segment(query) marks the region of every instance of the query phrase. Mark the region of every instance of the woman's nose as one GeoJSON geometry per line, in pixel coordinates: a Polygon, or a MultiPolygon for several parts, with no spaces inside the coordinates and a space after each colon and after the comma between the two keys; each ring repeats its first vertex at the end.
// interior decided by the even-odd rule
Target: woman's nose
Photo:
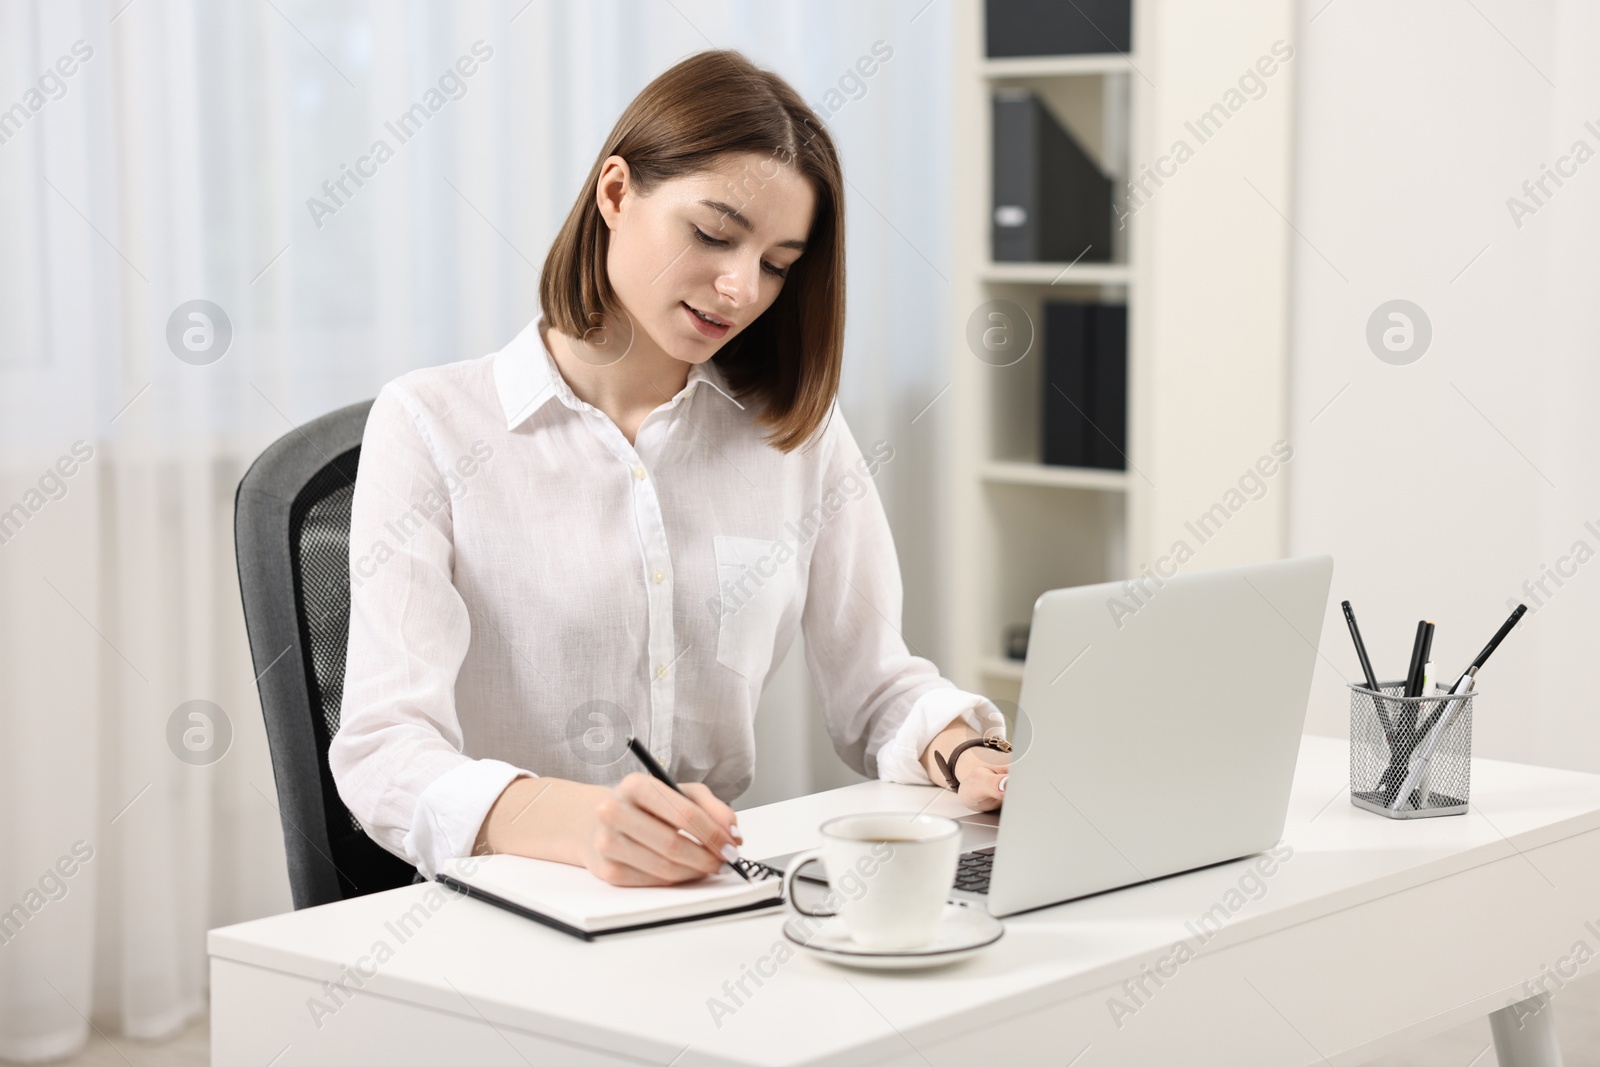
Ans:
{"type": "Polygon", "coordinates": [[[759,292],[759,260],[748,264],[742,262],[720,276],[716,286],[719,293],[733,305],[738,308],[746,307],[757,299],[759,292]]]}

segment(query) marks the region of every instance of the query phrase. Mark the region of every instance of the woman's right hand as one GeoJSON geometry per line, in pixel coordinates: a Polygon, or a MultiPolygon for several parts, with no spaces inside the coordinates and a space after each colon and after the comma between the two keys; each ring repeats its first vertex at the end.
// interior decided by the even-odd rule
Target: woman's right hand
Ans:
{"type": "Polygon", "coordinates": [[[723,848],[728,847],[728,855],[737,858],[738,844],[735,812],[701,783],[684,783],[682,796],[644,772],[629,773],[617,785],[605,791],[594,810],[592,828],[583,849],[584,865],[596,876],[611,884],[626,886],[665,885],[691,881],[716,872],[723,866],[723,848]],[[697,844],[678,832],[683,829],[705,844],[697,844]]]}

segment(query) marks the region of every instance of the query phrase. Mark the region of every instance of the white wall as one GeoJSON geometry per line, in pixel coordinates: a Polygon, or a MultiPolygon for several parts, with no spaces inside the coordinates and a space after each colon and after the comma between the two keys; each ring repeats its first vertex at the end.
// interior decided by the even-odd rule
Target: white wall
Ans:
{"type": "Polygon", "coordinates": [[[1234,515],[1218,530],[1213,519],[1205,540],[1192,531],[1210,508],[1240,493],[1239,480],[1284,437],[1285,348],[1288,325],[1289,237],[1278,214],[1291,198],[1292,104],[1300,60],[1295,52],[1296,25],[1292,0],[1139,0],[1141,69],[1134,80],[1135,99],[1145,102],[1131,170],[1141,180],[1140,193],[1129,196],[1136,277],[1130,328],[1132,450],[1130,572],[1179,566],[1186,548],[1194,557],[1180,566],[1184,572],[1251,562],[1278,554],[1284,543],[1283,497],[1276,472],[1241,505],[1223,503],[1234,515]]]}
{"type": "MultiPolygon", "coordinates": [[[[1334,592],[1324,626],[1308,730],[1342,736],[1349,720],[1345,681],[1360,677],[1337,601],[1352,599],[1380,675],[1401,675],[1418,618],[1438,623],[1434,658],[1443,675],[1461,671],[1508,613],[1508,602],[1581,540],[1598,552],[1600,523],[1600,475],[1594,467],[1600,370],[1594,358],[1600,263],[1600,160],[1588,162],[1534,214],[1514,223],[1506,201],[1580,139],[1599,153],[1600,131],[1599,5],[1575,0],[1333,0],[1304,0],[1298,25],[1299,76],[1294,265],[1289,437],[1297,449],[1290,486],[1290,553],[1332,552],[1336,561],[1334,592]],[[1377,359],[1364,340],[1368,317],[1379,304],[1398,297],[1417,303],[1433,323],[1432,345],[1416,363],[1394,367],[1377,359]]],[[[1532,609],[1483,674],[1474,738],[1477,755],[1600,771],[1600,721],[1587,688],[1600,619],[1600,562],[1588,562],[1532,609]]]]}

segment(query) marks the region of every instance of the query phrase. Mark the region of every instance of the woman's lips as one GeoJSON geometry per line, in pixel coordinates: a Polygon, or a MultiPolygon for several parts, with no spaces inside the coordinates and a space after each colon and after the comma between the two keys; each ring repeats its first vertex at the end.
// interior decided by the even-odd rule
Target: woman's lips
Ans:
{"type": "Polygon", "coordinates": [[[712,339],[722,339],[731,329],[730,325],[718,325],[707,321],[703,318],[689,305],[685,302],[680,302],[685,314],[693,325],[702,335],[712,339]]]}

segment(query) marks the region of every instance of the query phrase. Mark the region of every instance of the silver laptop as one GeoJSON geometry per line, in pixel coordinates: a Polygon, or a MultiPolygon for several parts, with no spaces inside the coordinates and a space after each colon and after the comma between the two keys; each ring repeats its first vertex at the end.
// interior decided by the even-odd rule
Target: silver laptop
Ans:
{"type": "MultiPolygon", "coordinates": [[[[1332,558],[1323,556],[1216,570],[1135,584],[1111,583],[1046,592],[1035,603],[1004,805],[1000,811],[963,817],[963,852],[951,898],[1005,916],[1257,853],[1275,845],[1282,834],[1333,568],[1332,558]]],[[[801,879],[821,881],[820,864],[801,879]]],[[[781,869],[787,856],[764,861],[781,869]]]]}

